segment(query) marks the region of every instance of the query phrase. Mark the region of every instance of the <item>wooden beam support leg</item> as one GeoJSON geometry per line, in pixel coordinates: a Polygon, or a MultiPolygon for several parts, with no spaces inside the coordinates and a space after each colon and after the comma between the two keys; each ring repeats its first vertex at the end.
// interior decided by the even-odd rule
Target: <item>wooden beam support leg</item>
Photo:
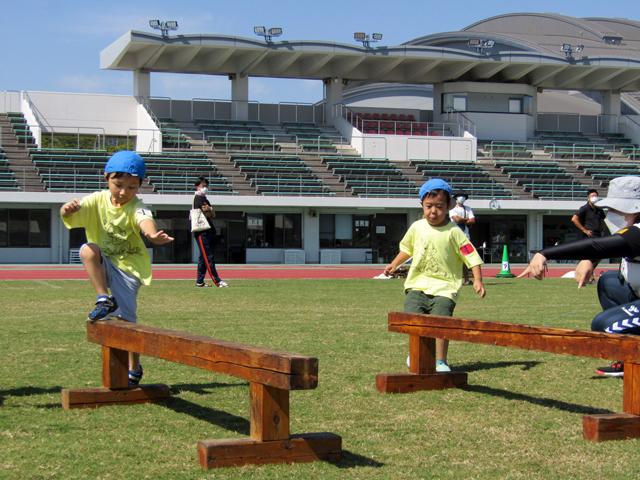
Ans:
{"type": "Polygon", "coordinates": [[[436,356],[435,338],[409,334],[409,354],[410,364],[409,369],[411,373],[381,374],[376,375],[376,389],[383,393],[408,393],[423,390],[436,390],[461,387],[467,385],[467,372],[435,373],[436,356]]]}
{"type": "Polygon", "coordinates": [[[416,374],[431,374],[437,372],[435,371],[436,357],[435,338],[425,337],[421,337],[417,335],[409,335],[409,344],[410,372],[416,374]]]}
{"type": "Polygon", "coordinates": [[[62,389],[62,409],[81,408],[92,408],[109,405],[147,403],[162,401],[170,396],[169,387],[163,384],[155,384],[141,385],[131,388],[128,383],[128,351],[102,346],[102,388],[62,389]]]}
{"type": "Polygon", "coordinates": [[[250,421],[250,437],[254,440],[263,441],[287,439],[290,433],[289,424],[289,391],[253,382],[250,382],[250,389],[251,408],[250,421]]]}
{"type": "Polygon", "coordinates": [[[625,362],[624,369],[623,402],[623,409],[624,413],[618,414],[586,415],[583,418],[583,435],[585,439],[593,441],[618,440],[628,438],[636,438],[640,437],[640,364],[625,362]]]}
{"type": "Polygon", "coordinates": [[[253,382],[250,382],[251,410],[250,439],[205,440],[199,442],[197,447],[200,464],[205,469],[252,464],[307,462],[321,460],[338,461],[341,455],[341,437],[331,433],[312,433],[289,436],[289,391],[253,382]]]}
{"type": "Polygon", "coordinates": [[[111,389],[122,389],[129,388],[128,381],[128,352],[123,350],[102,346],[102,381],[103,387],[111,389]]]}

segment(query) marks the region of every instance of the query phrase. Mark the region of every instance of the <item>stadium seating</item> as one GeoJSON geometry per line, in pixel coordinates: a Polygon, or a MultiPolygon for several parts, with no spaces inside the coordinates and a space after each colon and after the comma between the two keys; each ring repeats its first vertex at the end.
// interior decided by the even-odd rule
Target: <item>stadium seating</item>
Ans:
{"type": "Polygon", "coordinates": [[[557,161],[544,161],[540,160],[533,162],[525,160],[501,159],[495,161],[495,166],[521,186],[535,197],[543,199],[574,198],[580,198],[584,196],[585,186],[576,180],[563,169],[557,161]]]}
{"type": "Polygon", "coordinates": [[[417,187],[415,183],[406,178],[398,167],[387,159],[364,158],[356,156],[332,156],[322,158],[322,161],[333,174],[338,176],[355,195],[369,197],[409,197],[417,194],[417,187]]]}
{"type": "Polygon", "coordinates": [[[442,160],[410,160],[410,165],[416,168],[416,171],[421,174],[426,179],[433,177],[437,177],[442,178],[449,182],[455,191],[464,192],[474,198],[512,198],[512,193],[506,189],[503,185],[497,182],[484,170],[480,166],[473,162],[469,162],[442,160]]]}
{"type": "Polygon", "coordinates": [[[291,155],[236,154],[231,156],[232,163],[238,168],[250,185],[254,187],[257,193],[262,195],[325,196],[333,194],[298,156],[291,155]]]}
{"type": "Polygon", "coordinates": [[[8,112],[7,115],[10,121],[12,129],[15,135],[19,142],[28,145],[35,145],[35,140],[25,118],[23,114],[19,112],[8,112]]]}
{"type": "Polygon", "coordinates": [[[16,181],[15,175],[9,166],[4,150],[0,147],[0,191],[19,190],[19,187],[16,181]]]}
{"type": "Polygon", "coordinates": [[[208,188],[211,193],[217,195],[227,195],[238,194],[232,188],[228,180],[222,176],[216,167],[203,152],[165,152],[157,154],[143,154],[147,168],[148,181],[153,188],[154,192],[164,194],[192,194],[194,190],[194,179],[201,175],[205,176],[209,182],[208,188]]]}

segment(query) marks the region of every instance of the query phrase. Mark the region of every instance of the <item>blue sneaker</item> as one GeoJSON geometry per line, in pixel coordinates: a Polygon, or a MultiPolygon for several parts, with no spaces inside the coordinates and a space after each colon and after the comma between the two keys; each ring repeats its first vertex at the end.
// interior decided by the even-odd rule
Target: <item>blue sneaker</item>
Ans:
{"type": "Polygon", "coordinates": [[[437,360],[436,363],[436,372],[442,373],[446,373],[451,372],[451,369],[447,363],[443,360],[437,360]]]}
{"type": "Polygon", "coordinates": [[[129,385],[132,386],[137,386],[140,382],[144,374],[142,366],[140,364],[136,370],[129,370],[128,373],[129,385]]]}
{"type": "Polygon", "coordinates": [[[112,296],[107,297],[101,298],[96,302],[95,307],[88,315],[88,320],[92,322],[103,319],[118,309],[116,299],[112,296]]]}

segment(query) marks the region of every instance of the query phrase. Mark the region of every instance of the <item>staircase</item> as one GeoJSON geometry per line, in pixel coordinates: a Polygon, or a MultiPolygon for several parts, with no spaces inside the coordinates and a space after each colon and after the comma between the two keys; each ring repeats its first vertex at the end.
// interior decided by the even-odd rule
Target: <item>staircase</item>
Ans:
{"type": "Polygon", "coordinates": [[[7,114],[0,114],[1,146],[4,151],[11,170],[14,174],[20,190],[30,192],[42,192],[46,191],[39,175],[31,160],[28,148],[29,142],[20,141],[12,126],[12,118],[22,117],[23,114],[9,113],[7,114]]]}

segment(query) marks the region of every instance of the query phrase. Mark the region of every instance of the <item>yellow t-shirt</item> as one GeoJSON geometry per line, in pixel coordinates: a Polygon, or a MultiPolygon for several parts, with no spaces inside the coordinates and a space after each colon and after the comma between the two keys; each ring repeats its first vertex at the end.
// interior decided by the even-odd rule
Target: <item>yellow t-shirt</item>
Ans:
{"type": "Polygon", "coordinates": [[[62,219],[67,228],[74,228],[83,227],[86,233],[87,241],[98,245],[105,256],[109,258],[116,267],[139,280],[143,285],[150,285],[152,276],[150,259],[145,245],[141,237],[139,224],[144,220],[153,218],[152,214],[140,199],[136,197],[121,207],[115,207],[111,202],[111,193],[107,190],[91,193],[81,200],[81,209],[77,212],[62,219]]]}
{"type": "Polygon", "coordinates": [[[462,270],[463,264],[470,268],[483,264],[482,260],[473,246],[466,237],[463,231],[451,222],[439,227],[431,226],[425,218],[413,223],[408,230],[400,243],[400,250],[413,258],[404,286],[406,290],[419,290],[429,295],[446,297],[455,301],[462,284],[462,270]]]}

